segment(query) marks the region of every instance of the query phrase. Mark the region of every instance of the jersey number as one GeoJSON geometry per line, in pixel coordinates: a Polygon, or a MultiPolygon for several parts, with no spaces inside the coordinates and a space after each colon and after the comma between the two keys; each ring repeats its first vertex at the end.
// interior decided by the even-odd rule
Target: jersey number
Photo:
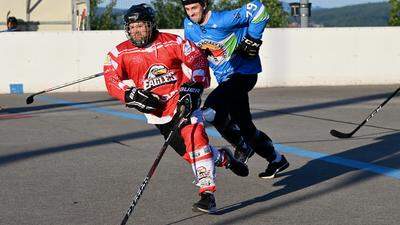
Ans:
{"type": "Polygon", "coordinates": [[[253,12],[257,10],[258,7],[256,7],[258,6],[252,3],[248,3],[247,5],[246,18],[253,16],[253,12]]]}

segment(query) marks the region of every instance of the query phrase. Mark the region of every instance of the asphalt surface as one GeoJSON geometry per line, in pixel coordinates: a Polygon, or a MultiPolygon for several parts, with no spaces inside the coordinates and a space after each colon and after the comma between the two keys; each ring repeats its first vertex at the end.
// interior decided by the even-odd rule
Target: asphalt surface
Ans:
{"type": "MultiPolygon", "coordinates": [[[[350,139],[339,139],[328,134],[331,129],[350,132],[390,95],[399,85],[381,86],[279,88],[256,89],[250,93],[251,107],[256,126],[271,136],[277,147],[290,161],[290,167],[273,180],[261,180],[256,175],[267,167],[265,161],[256,155],[249,160],[250,175],[245,178],[237,177],[228,170],[217,168],[217,214],[211,215],[192,212],[191,207],[198,198],[189,165],[169,147],[127,224],[231,224],[318,225],[323,224],[398,225],[400,217],[400,95],[394,98],[350,139]]],[[[163,143],[163,139],[152,125],[147,125],[136,111],[127,109],[119,102],[112,99],[105,93],[54,93],[35,97],[35,102],[29,106],[25,104],[26,95],[0,95],[0,224],[9,225],[47,225],[119,224],[123,217],[137,189],[144,179],[163,143]]],[[[220,146],[227,145],[210,126],[208,130],[213,145],[220,146]]]]}

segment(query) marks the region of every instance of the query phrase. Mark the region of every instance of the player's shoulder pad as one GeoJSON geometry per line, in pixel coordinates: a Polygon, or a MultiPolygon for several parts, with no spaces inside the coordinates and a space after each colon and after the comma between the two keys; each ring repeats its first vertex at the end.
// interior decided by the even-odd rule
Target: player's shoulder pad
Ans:
{"type": "Polygon", "coordinates": [[[127,45],[129,41],[128,40],[123,42],[122,42],[114,47],[110,50],[108,55],[110,55],[116,58],[120,55],[120,53],[126,49],[127,49],[127,45]]]}
{"type": "Polygon", "coordinates": [[[124,41],[114,47],[110,52],[115,56],[117,56],[122,52],[129,49],[135,48],[137,47],[133,45],[130,40],[125,40],[127,41],[124,41]]]}
{"type": "Polygon", "coordinates": [[[175,41],[179,44],[183,42],[183,37],[182,39],[179,35],[175,34],[169,33],[160,32],[159,35],[161,36],[163,40],[168,41],[175,41]]]}
{"type": "Polygon", "coordinates": [[[213,20],[217,25],[222,26],[226,23],[230,24],[231,22],[236,20],[240,20],[242,16],[240,12],[240,8],[236,8],[238,9],[219,11],[212,11],[212,14],[213,20]]]}
{"type": "Polygon", "coordinates": [[[192,29],[193,28],[195,24],[189,19],[186,17],[184,20],[184,29],[192,29]]]}
{"type": "Polygon", "coordinates": [[[249,9],[254,8],[255,12],[256,10],[255,14],[254,14],[251,22],[254,23],[258,23],[266,21],[268,22],[270,18],[270,16],[264,4],[261,2],[257,0],[249,3],[247,4],[254,4],[247,7],[249,9]]]}

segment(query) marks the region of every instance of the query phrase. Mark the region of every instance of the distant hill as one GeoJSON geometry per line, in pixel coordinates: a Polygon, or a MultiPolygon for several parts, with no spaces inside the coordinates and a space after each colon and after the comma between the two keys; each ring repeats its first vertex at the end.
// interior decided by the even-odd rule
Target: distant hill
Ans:
{"type": "MultiPolygon", "coordinates": [[[[282,6],[283,10],[289,13],[290,13],[291,9],[290,4],[286,2],[281,1],[282,6]]],[[[325,9],[325,8],[318,6],[312,5],[312,10],[318,10],[325,9]]]]}
{"type": "Polygon", "coordinates": [[[320,24],[326,27],[351,27],[378,26],[388,26],[388,22],[391,5],[386,2],[381,3],[371,3],[356,5],[348,6],[337,8],[324,9],[320,9],[313,11],[311,19],[314,24],[320,24]]]}
{"type": "MultiPolygon", "coordinates": [[[[113,14],[120,16],[120,15],[124,15],[127,10],[128,9],[125,9],[113,8],[113,14]]],[[[96,10],[96,14],[97,16],[103,14],[106,8],[104,7],[98,7],[96,10]]]]}

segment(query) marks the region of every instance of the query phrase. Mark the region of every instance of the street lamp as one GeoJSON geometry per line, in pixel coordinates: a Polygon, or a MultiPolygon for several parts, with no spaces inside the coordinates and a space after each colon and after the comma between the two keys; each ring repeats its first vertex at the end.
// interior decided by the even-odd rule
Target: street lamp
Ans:
{"type": "Polygon", "coordinates": [[[291,8],[291,16],[297,17],[300,16],[300,19],[301,27],[309,27],[309,18],[311,15],[311,7],[312,3],[309,3],[309,0],[300,0],[300,3],[296,2],[291,3],[289,4],[291,8]]]}

